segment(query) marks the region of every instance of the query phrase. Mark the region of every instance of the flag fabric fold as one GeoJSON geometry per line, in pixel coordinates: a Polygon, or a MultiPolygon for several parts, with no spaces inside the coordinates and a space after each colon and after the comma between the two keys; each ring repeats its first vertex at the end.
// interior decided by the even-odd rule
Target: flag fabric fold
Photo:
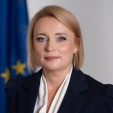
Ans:
{"type": "Polygon", "coordinates": [[[7,97],[5,93],[4,89],[6,86],[7,81],[11,78],[16,77],[20,78],[28,75],[29,74],[26,65],[27,58],[26,53],[27,55],[26,48],[26,41],[28,22],[28,18],[27,11],[26,0],[0,0],[0,113],[7,113],[7,97]]]}

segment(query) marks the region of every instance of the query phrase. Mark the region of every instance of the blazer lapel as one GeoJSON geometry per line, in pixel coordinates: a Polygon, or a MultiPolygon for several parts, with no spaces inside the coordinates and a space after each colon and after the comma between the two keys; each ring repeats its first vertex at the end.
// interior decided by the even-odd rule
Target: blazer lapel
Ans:
{"type": "Polygon", "coordinates": [[[88,95],[87,95],[80,93],[88,89],[88,86],[85,76],[80,70],[78,72],[73,66],[73,69],[69,85],[63,100],[59,109],[58,113],[79,113],[80,111],[80,110],[84,104],[86,99],[87,99],[88,95]]]}
{"type": "Polygon", "coordinates": [[[33,112],[35,105],[36,99],[38,95],[38,93],[40,82],[40,78],[42,74],[42,69],[36,73],[32,75],[29,75],[32,77],[28,77],[30,78],[23,84],[24,90],[20,90],[19,92],[18,105],[18,113],[33,113],[33,112]]]}
{"type": "MultiPolygon", "coordinates": [[[[80,93],[88,89],[87,81],[86,80],[85,75],[79,70],[78,72],[73,66],[73,69],[69,85],[63,100],[59,109],[58,113],[79,113],[80,110],[84,104],[86,99],[87,99],[88,95],[87,95],[80,93]]],[[[33,113],[33,112],[35,105],[36,99],[38,95],[38,93],[40,82],[40,78],[42,74],[42,68],[41,70],[34,74],[30,76],[28,80],[26,80],[26,81],[23,85],[24,89],[19,91],[18,104],[18,113],[33,113]]]]}

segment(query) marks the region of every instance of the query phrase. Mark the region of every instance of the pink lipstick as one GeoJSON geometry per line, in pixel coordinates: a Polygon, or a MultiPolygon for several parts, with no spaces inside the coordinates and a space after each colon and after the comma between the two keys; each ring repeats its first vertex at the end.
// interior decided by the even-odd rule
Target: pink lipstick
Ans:
{"type": "Polygon", "coordinates": [[[50,61],[58,59],[60,57],[53,56],[49,56],[44,58],[49,61],[50,61]]]}

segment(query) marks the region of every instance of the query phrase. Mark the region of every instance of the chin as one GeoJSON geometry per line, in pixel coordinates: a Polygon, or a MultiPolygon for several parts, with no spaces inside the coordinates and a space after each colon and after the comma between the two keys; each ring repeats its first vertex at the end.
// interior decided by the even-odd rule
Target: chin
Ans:
{"type": "Polygon", "coordinates": [[[42,67],[48,70],[54,71],[60,69],[60,66],[55,64],[51,65],[50,64],[48,65],[43,65],[42,67]]]}

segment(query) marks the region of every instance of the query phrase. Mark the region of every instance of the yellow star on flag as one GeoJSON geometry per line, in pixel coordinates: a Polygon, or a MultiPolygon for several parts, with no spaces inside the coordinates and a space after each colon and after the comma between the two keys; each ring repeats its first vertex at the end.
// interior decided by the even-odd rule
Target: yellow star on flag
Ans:
{"type": "Polygon", "coordinates": [[[20,60],[17,60],[17,64],[12,66],[13,70],[14,68],[16,72],[15,74],[18,75],[20,74],[24,75],[25,73],[24,69],[26,66],[26,64],[21,64],[20,60]]]}
{"type": "Polygon", "coordinates": [[[9,79],[10,73],[10,72],[8,68],[6,68],[5,73],[1,73],[1,78],[2,76],[5,80],[5,82],[6,84],[9,79]]]}

